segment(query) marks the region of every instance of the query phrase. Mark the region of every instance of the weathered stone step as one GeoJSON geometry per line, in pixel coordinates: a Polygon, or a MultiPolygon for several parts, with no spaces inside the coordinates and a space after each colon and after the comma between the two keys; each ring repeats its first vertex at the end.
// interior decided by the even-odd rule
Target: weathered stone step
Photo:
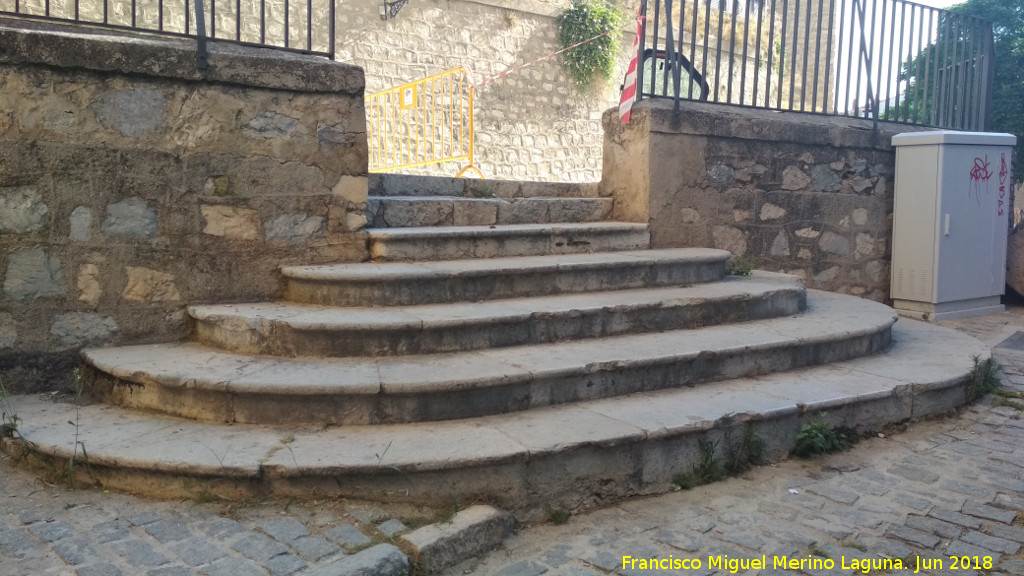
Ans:
{"type": "Polygon", "coordinates": [[[196,339],[200,344],[244,354],[335,357],[428,354],[545,343],[628,334],[693,328],[798,314],[804,307],[806,292],[797,277],[759,272],[756,276],[694,286],[628,290],[410,307],[342,308],[304,305],[287,302],[193,306],[188,311],[195,320],[196,339]]]}
{"type": "Polygon", "coordinates": [[[396,306],[485,300],[690,284],[714,281],[723,278],[729,252],[713,249],[689,248],[681,249],[625,251],[587,254],[476,259],[410,263],[370,263],[284,267],[281,272],[286,281],[285,299],[293,302],[332,306],[396,306]]]}
{"type": "Polygon", "coordinates": [[[191,344],[165,344],[86,350],[82,356],[95,369],[88,372],[90,391],[108,403],[204,420],[264,424],[303,423],[338,424],[370,424],[457,419],[524,410],[550,405],[775,372],[844,360],[879,352],[889,346],[891,326],[896,317],[892,309],[872,301],[824,292],[809,292],[805,314],[741,324],[459,353],[373,358],[281,358],[235,354],[191,344]]]}
{"type": "Polygon", "coordinates": [[[396,196],[392,197],[369,197],[367,203],[368,228],[385,228],[444,226],[488,226],[493,225],[595,222],[607,219],[612,211],[614,201],[610,198],[516,198],[512,199],[490,198],[468,198],[441,196],[413,197],[396,196]]]}
{"type": "Polygon", "coordinates": [[[650,233],[646,224],[615,222],[594,223],[530,224],[491,226],[468,226],[367,229],[370,257],[377,261],[415,261],[562,254],[570,254],[642,249],[650,247],[650,233]]]}
{"type": "Polygon", "coordinates": [[[475,198],[537,198],[541,197],[558,198],[599,198],[599,183],[551,182],[488,179],[484,180],[467,178],[424,176],[389,173],[375,173],[368,176],[368,191],[370,197],[420,197],[441,196],[475,198]]]}
{"type": "MultiPolygon", "coordinates": [[[[81,483],[169,497],[217,494],[235,498],[247,495],[313,498],[340,496],[439,504],[473,497],[514,509],[538,509],[544,506],[583,507],[631,495],[668,491],[673,475],[689,471],[702,455],[697,440],[718,442],[723,451],[727,430],[735,441],[749,423],[774,454],[790,451],[800,425],[826,411],[831,422],[863,432],[956,409],[966,401],[975,357],[985,362],[990,353],[978,340],[948,329],[904,319],[893,327],[893,345],[886,353],[841,363],[684,389],[666,390],[482,418],[430,423],[347,427],[217,425],[99,405],[82,406],[78,438],[88,451],[88,466],[75,466],[75,479],[81,483]]],[[[3,439],[8,453],[25,449],[46,457],[58,471],[67,465],[76,439],[67,421],[76,419],[75,407],[40,397],[17,396],[10,399],[22,421],[18,431],[26,440],[3,439]]]]}

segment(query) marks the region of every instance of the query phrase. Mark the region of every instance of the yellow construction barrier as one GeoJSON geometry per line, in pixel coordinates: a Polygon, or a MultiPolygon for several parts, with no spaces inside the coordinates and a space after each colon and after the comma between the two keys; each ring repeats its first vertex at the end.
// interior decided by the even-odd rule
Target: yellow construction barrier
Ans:
{"type": "Polygon", "coordinates": [[[471,170],[483,178],[483,174],[474,164],[473,85],[469,71],[463,66],[445,72],[401,85],[368,96],[368,118],[369,172],[384,172],[450,161],[464,161],[468,163],[456,176],[461,177],[471,170]]]}

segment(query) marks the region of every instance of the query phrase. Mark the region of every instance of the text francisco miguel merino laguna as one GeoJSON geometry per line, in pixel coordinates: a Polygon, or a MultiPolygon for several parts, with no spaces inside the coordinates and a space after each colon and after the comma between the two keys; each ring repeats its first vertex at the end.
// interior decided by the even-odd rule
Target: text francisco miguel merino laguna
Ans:
{"type": "MultiPolygon", "coordinates": [[[[637,558],[630,556],[622,556],[622,568],[649,570],[697,570],[704,567],[736,573],[742,570],[760,569],[811,570],[830,570],[837,567],[836,560],[816,556],[798,557],[781,556],[745,558],[731,558],[726,555],[708,556],[705,564],[700,558],[676,558],[671,555],[666,558],[637,558]]],[[[990,569],[994,566],[990,556],[964,556],[941,558],[918,558],[913,563],[913,571],[916,575],[923,570],[973,570],[990,569]]],[[[841,556],[838,563],[840,569],[853,570],[866,574],[875,571],[883,571],[907,569],[912,568],[901,559],[879,558],[853,558],[841,556]]]]}

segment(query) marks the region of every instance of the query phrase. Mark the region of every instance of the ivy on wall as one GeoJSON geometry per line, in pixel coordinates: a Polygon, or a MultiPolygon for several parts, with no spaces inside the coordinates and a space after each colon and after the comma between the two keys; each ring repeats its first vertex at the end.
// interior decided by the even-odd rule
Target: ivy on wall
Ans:
{"type": "Polygon", "coordinates": [[[563,49],[585,41],[587,42],[563,54],[562,63],[567,74],[572,77],[577,87],[582,91],[599,80],[603,81],[611,78],[620,49],[620,35],[618,31],[624,21],[624,14],[617,5],[598,0],[574,0],[572,6],[564,11],[557,17],[558,39],[563,49]]]}

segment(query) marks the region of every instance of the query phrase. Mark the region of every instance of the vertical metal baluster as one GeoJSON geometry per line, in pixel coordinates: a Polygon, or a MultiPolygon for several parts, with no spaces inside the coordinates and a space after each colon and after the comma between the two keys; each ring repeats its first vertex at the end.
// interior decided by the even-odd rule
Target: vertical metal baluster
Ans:
{"type": "Polygon", "coordinates": [[[958,16],[953,16],[953,31],[952,56],[949,62],[950,68],[949,76],[951,80],[949,83],[949,92],[947,100],[949,104],[946,119],[946,125],[952,127],[956,127],[956,120],[958,104],[958,94],[960,90],[960,68],[959,64],[960,60],[962,28],[962,19],[958,16]]]}
{"type": "Polygon", "coordinates": [[[640,12],[640,34],[637,53],[637,81],[636,100],[639,101],[643,98],[644,74],[644,54],[646,47],[647,12],[648,8],[648,4],[647,0],[642,0],[640,12]]]}
{"type": "MultiPolygon", "coordinates": [[[[818,78],[821,62],[820,57],[822,52],[821,48],[823,15],[825,0],[818,0],[818,15],[817,30],[814,54],[815,54],[814,62],[812,88],[813,86],[811,112],[818,112],[817,107],[818,94],[821,89],[818,83],[818,78]]],[[[822,94],[823,107],[827,113],[827,88],[822,94]]],[[[831,27],[828,32],[831,33],[831,27]]]]}
{"type": "Polygon", "coordinates": [[[771,0],[772,4],[769,29],[769,38],[768,57],[766,73],[766,84],[765,107],[770,108],[772,71],[774,60],[775,30],[776,4],[777,0],[771,0]]]}
{"type": "MultiPolygon", "coordinates": [[[[312,24],[313,0],[307,0],[306,11],[307,9],[306,28],[306,48],[308,51],[312,51],[312,24]]],[[[331,5],[333,6],[335,0],[331,0],[331,5]]],[[[333,54],[333,46],[329,49],[333,54]]],[[[331,15],[332,21],[333,19],[333,15],[331,15]]]]}
{"type": "Polygon", "coordinates": [[[985,62],[982,69],[984,74],[984,79],[982,83],[985,93],[982,100],[983,104],[983,109],[981,114],[982,120],[982,131],[989,131],[991,124],[991,117],[993,90],[993,80],[995,72],[994,63],[994,39],[993,24],[987,21],[983,26],[984,30],[985,44],[984,52],[985,62]]]}
{"type": "Polygon", "coordinates": [[[208,57],[206,41],[205,8],[203,0],[195,0],[194,4],[195,8],[197,47],[197,67],[203,71],[208,68],[208,57]]]}
{"type": "Polygon", "coordinates": [[[209,37],[216,38],[216,0],[210,0],[210,18],[209,33],[209,37]]]}
{"type": "MultiPolygon", "coordinates": [[[[935,10],[922,7],[922,25],[924,18],[924,11],[927,10],[928,16],[927,35],[926,44],[923,49],[925,57],[923,65],[924,78],[921,84],[921,97],[917,101],[919,105],[915,112],[915,123],[925,124],[929,122],[931,113],[932,103],[928,100],[931,96],[931,72],[932,66],[931,62],[936,48],[932,46],[932,26],[936,25],[935,18],[935,10]],[[922,113],[926,114],[922,119],[922,113]]],[[[938,31],[936,28],[936,44],[938,37],[938,31]]]]}
{"type": "MultiPolygon", "coordinates": [[[[710,17],[711,3],[709,0],[706,4],[705,17],[705,26],[702,59],[702,67],[701,74],[705,81],[707,81],[707,68],[708,48],[710,32],[710,17]]],[[[717,91],[717,77],[714,84],[709,82],[709,86],[714,86],[717,91]]]]}
{"type": "MultiPolygon", "coordinates": [[[[889,0],[883,0],[883,7],[881,23],[881,37],[879,43],[879,52],[876,59],[878,62],[878,79],[877,90],[880,97],[883,94],[882,83],[882,74],[884,68],[882,64],[886,42],[886,35],[885,22],[889,0]]],[[[889,53],[887,62],[887,66],[891,67],[892,57],[893,42],[895,30],[895,0],[893,0],[893,11],[890,15],[889,48],[889,53]]],[[[883,103],[885,112],[889,110],[889,101],[890,95],[888,91],[891,77],[891,69],[889,69],[886,79],[886,85],[885,98],[884,102],[879,102],[878,115],[883,114],[883,103]]]]}
{"type": "MultiPolygon", "coordinates": [[[[241,22],[242,18],[241,13],[241,0],[236,0],[235,6],[236,26],[236,41],[241,41],[241,22]]],[[[386,124],[386,109],[382,104],[381,110],[383,110],[385,114],[384,120],[386,124]]]]}
{"type": "MultiPolygon", "coordinates": [[[[897,41],[898,51],[895,55],[895,62],[893,60],[893,49],[890,47],[890,62],[889,81],[887,84],[887,95],[891,87],[893,72],[891,68],[895,63],[896,94],[894,96],[894,102],[896,113],[887,119],[894,121],[899,121],[900,113],[900,75],[902,68],[903,57],[904,35],[906,27],[906,3],[901,0],[899,0],[900,12],[900,21],[899,40],[897,41]]],[[[895,23],[895,10],[896,4],[894,4],[893,17],[895,23]]],[[[894,32],[893,39],[897,38],[894,32]]]]}
{"type": "Polygon", "coordinates": [[[734,1],[732,13],[730,46],[729,55],[728,80],[726,100],[727,103],[732,103],[732,90],[734,79],[734,70],[736,38],[736,20],[737,18],[735,2],[734,1]]]}
{"type": "MultiPolygon", "coordinates": [[[[678,47],[672,46],[671,49],[675,50],[680,56],[683,54],[682,47],[685,35],[685,19],[687,4],[687,0],[681,0],[681,3],[679,13],[679,37],[677,41],[678,47]]],[[[699,0],[694,0],[695,5],[699,0]]],[[[679,74],[682,75],[682,70],[679,74]]]]}
{"type": "Polygon", "coordinates": [[[755,45],[755,60],[752,95],[752,106],[758,106],[759,85],[761,58],[761,40],[764,9],[765,11],[764,0],[758,5],[757,16],[756,36],[755,45]]]}
{"type": "Polygon", "coordinates": [[[982,76],[980,66],[983,44],[982,21],[973,18],[973,24],[972,33],[974,37],[972,55],[972,105],[971,109],[973,112],[970,116],[970,129],[974,131],[981,131],[979,112],[982,106],[981,101],[981,78],[982,76]]]}
{"type": "MultiPolygon", "coordinates": [[[[652,68],[650,94],[653,96],[657,94],[656,85],[657,79],[659,75],[655,66],[657,59],[657,53],[660,46],[659,42],[660,30],[660,16],[661,0],[654,0],[655,7],[654,22],[654,33],[652,45],[653,51],[651,60],[652,64],[652,68]]],[[[664,89],[667,84],[664,80],[664,71],[661,72],[663,87],[662,94],[664,94],[664,89]]]]}
{"type": "Polygon", "coordinates": [[[877,121],[881,106],[879,101],[879,97],[881,93],[881,77],[882,73],[881,58],[881,53],[884,46],[885,36],[884,22],[886,13],[887,2],[882,0],[882,12],[880,20],[878,17],[877,8],[877,4],[872,4],[872,17],[871,42],[868,47],[868,52],[867,61],[869,62],[868,69],[869,75],[875,71],[872,67],[877,65],[877,73],[875,83],[872,85],[869,77],[869,92],[872,92],[871,96],[873,119],[877,121]],[[880,38],[877,46],[879,46],[878,54],[875,53],[875,49],[876,27],[881,28],[878,30],[880,38]]]}
{"type": "Polygon", "coordinates": [[[740,70],[740,106],[745,105],[745,94],[746,80],[748,64],[747,60],[748,56],[749,33],[750,27],[750,0],[745,0],[745,18],[743,34],[743,45],[740,70]]]}
{"type": "Polygon", "coordinates": [[[284,47],[287,48],[289,47],[290,32],[290,4],[289,0],[284,0],[284,47]]]}
{"type": "Polygon", "coordinates": [[[783,108],[783,89],[785,69],[785,61],[788,21],[788,0],[783,0],[782,21],[782,25],[780,33],[780,50],[778,66],[779,69],[777,90],[778,92],[777,102],[779,110],[783,108]]]}
{"type": "Polygon", "coordinates": [[[947,85],[949,82],[948,73],[945,73],[944,67],[948,65],[949,47],[949,41],[951,22],[948,13],[944,16],[940,13],[940,26],[942,31],[940,35],[942,47],[941,54],[936,53],[936,66],[933,81],[933,91],[935,103],[932,114],[931,123],[934,126],[938,126],[944,116],[946,102],[943,100],[946,92],[945,87],[939,85],[940,69],[947,85]]]}
{"type": "MultiPolygon", "coordinates": [[[[839,111],[840,81],[842,69],[843,57],[843,44],[845,28],[846,28],[845,18],[846,0],[841,0],[840,5],[839,34],[836,44],[836,70],[834,82],[835,82],[835,93],[833,96],[833,112],[838,115],[839,111]]],[[[846,86],[846,98],[847,104],[844,106],[848,109],[849,82],[847,79],[846,86]]],[[[836,5],[833,0],[833,7],[836,5]]],[[[831,54],[831,48],[828,53],[831,54]]]]}
{"type": "Polygon", "coordinates": [[[266,0],[260,0],[260,43],[263,44],[265,43],[266,33],[266,0]]]}
{"type": "Polygon", "coordinates": [[[163,29],[164,18],[163,15],[163,8],[164,0],[158,0],[158,30],[162,31],[163,29]]]}
{"type": "MultiPolygon", "coordinates": [[[[903,88],[898,76],[896,98],[897,110],[896,121],[902,122],[906,122],[908,113],[909,105],[911,101],[909,95],[910,83],[910,73],[908,65],[906,70],[907,78],[906,88],[903,88]],[[901,107],[900,99],[901,95],[905,95],[901,107]]],[[[900,61],[900,68],[897,74],[902,74],[904,70],[904,62],[908,62],[915,57],[913,50],[914,27],[916,10],[912,3],[910,6],[910,18],[909,25],[904,27],[908,35],[906,39],[907,59],[903,60],[903,54],[904,40],[903,33],[901,30],[900,61]]],[[[904,9],[900,16],[902,20],[906,21],[906,4],[904,4],[904,9]]]]}
{"type": "MultiPolygon", "coordinates": [[[[856,104],[859,98],[859,76],[860,72],[859,51],[855,51],[855,40],[854,27],[858,26],[857,13],[860,8],[859,0],[851,0],[851,10],[850,29],[847,56],[847,99],[846,106],[847,116],[850,113],[851,97],[850,87],[854,84],[853,67],[854,58],[856,57],[858,61],[858,65],[856,89],[853,93],[853,103],[856,104]]],[[[856,116],[856,110],[857,106],[853,106],[854,110],[854,116],[856,116]]],[[[861,28],[861,35],[865,31],[861,28]]]]}
{"type": "Polygon", "coordinates": [[[190,9],[190,0],[184,0],[184,6],[185,10],[184,17],[184,25],[185,35],[189,35],[190,29],[191,12],[190,9]]]}
{"type": "MultiPolygon", "coordinates": [[[[801,79],[801,103],[800,107],[801,111],[806,111],[806,99],[809,59],[810,61],[810,45],[809,41],[811,36],[811,32],[810,28],[812,13],[811,7],[812,5],[812,0],[807,0],[806,7],[804,43],[804,48],[802,57],[803,61],[803,65],[801,79]]],[[[819,35],[820,33],[820,22],[819,24],[819,35]]]]}
{"type": "MultiPolygon", "coordinates": [[[[721,74],[722,37],[724,24],[724,12],[721,5],[719,5],[718,13],[719,13],[717,32],[716,49],[716,57],[715,76],[716,82],[719,86],[721,83],[721,74]]],[[[718,95],[720,91],[717,86],[715,88],[713,102],[719,102],[719,99],[718,95]]],[[[728,90],[728,83],[726,87],[728,90]]]]}
{"type": "Polygon", "coordinates": [[[131,25],[133,28],[137,27],[136,17],[137,11],[137,0],[132,0],[131,5],[132,14],[131,15],[131,25]]]}
{"type": "Polygon", "coordinates": [[[789,95],[789,110],[795,110],[795,98],[796,92],[795,88],[796,80],[796,71],[799,58],[800,22],[801,4],[800,0],[795,0],[792,31],[793,35],[792,53],[791,57],[792,63],[789,67],[790,76],[789,95]]]}
{"type": "Polygon", "coordinates": [[[830,102],[829,93],[832,89],[831,78],[833,40],[834,14],[836,4],[835,0],[828,0],[829,4],[829,19],[827,24],[828,28],[825,53],[827,60],[822,88],[822,109],[825,114],[829,113],[828,103],[830,102]]]}
{"type": "Polygon", "coordinates": [[[933,13],[922,5],[921,10],[921,33],[918,39],[918,53],[925,56],[924,62],[918,57],[918,65],[914,72],[918,81],[913,88],[913,99],[914,103],[913,124],[921,124],[921,113],[925,106],[928,96],[928,73],[931,69],[932,45],[932,33],[933,13]],[[925,26],[925,16],[928,12],[928,27],[925,26]],[[928,40],[924,39],[926,30],[928,34],[928,40]]]}
{"type": "MultiPolygon", "coordinates": [[[[696,70],[696,42],[697,28],[698,12],[700,1],[693,1],[693,16],[691,24],[691,41],[690,58],[689,58],[692,70],[696,70]]],[[[691,80],[689,83],[688,96],[691,100],[693,97],[694,83],[691,75],[691,80]]]]}
{"type": "Polygon", "coordinates": [[[963,31],[961,40],[964,44],[964,53],[961,61],[962,71],[962,81],[960,86],[961,94],[961,107],[958,116],[960,129],[970,130],[972,123],[973,86],[975,81],[974,74],[975,35],[973,31],[973,18],[965,17],[963,23],[963,31]]]}

